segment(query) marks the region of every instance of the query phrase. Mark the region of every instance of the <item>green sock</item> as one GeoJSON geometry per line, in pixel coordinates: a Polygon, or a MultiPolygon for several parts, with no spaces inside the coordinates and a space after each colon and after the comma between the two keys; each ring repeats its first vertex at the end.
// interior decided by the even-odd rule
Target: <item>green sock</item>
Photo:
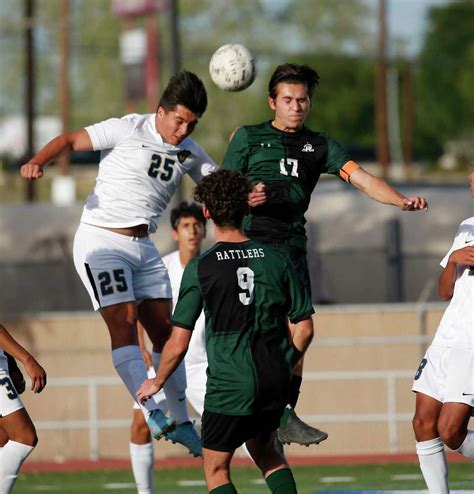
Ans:
{"type": "Polygon", "coordinates": [[[232,483],[228,483],[220,486],[216,488],[209,492],[209,494],[237,494],[237,491],[232,483]]]}
{"type": "Polygon", "coordinates": [[[285,407],[285,408],[280,420],[279,427],[280,427],[284,428],[287,424],[288,418],[294,411],[290,404],[285,407]]]}
{"type": "Polygon", "coordinates": [[[274,472],[270,476],[266,478],[266,482],[272,493],[273,494],[297,494],[296,486],[292,472],[289,468],[284,468],[274,472]]]}

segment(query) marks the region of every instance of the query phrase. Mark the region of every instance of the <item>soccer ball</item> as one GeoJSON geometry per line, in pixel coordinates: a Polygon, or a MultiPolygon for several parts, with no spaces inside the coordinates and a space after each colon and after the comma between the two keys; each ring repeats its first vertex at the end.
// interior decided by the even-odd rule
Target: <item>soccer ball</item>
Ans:
{"type": "Polygon", "coordinates": [[[256,69],[255,58],[247,48],[240,44],[226,44],[217,49],[210,59],[209,70],[212,81],[221,89],[228,91],[240,91],[245,89],[250,86],[255,79],[256,75],[256,69]]]}

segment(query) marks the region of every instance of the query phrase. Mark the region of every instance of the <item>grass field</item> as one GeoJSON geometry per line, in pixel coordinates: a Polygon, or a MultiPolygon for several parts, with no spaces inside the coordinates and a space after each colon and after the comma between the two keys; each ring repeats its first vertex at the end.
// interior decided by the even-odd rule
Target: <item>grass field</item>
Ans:
{"type": "MultiPolygon", "coordinates": [[[[380,490],[394,490],[406,492],[425,489],[418,466],[413,464],[384,464],[378,465],[301,466],[293,468],[298,487],[299,494],[306,494],[326,492],[373,491],[380,490]]],[[[136,492],[131,471],[100,471],[96,472],[61,473],[26,473],[21,475],[16,485],[15,494],[47,493],[58,494],[94,494],[98,493],[119,494],[131,494],[136,492]]],[[[198,468],[177,468],[155,470],[155,490],[157,494],[204,494],[206,490],[204,484],[202,470],[198,468]]],[[[233,481],[240,494],[254,494],[269,493],[258,472],[254,467],[239,467],[233,469],[233,481]]],[[[474,492],[474,469],[471,463],[450,464],[450,484],[452,491],[474,492]]]]}

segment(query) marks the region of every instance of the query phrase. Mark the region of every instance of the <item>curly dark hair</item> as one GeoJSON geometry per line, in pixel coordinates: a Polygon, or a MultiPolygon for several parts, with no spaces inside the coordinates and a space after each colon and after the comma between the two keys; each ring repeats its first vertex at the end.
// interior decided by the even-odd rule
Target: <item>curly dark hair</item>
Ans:
{"type": "Polygon", "coordinates": [[[252,190],[252,186],[245,176],[240,172],[224,169],[220,169],[203,178],[197,185],[194,192],[194,200],[204,204],[209,211],[212,219],[217,226],[224,229],[229,228],[237,229],[241,227],[243,219],[249,212],[248,199],[248,194],[252,190]]]}
{"type": "Polygon", "coordinates": [[[171,211],[170,216],[171,227],[175,230],[178,226],[180,218],[185,218],[192,217],[201,222],[204,227],[206,226],[206,219],[203,214],[202,207],[194,203],[190,203],[183,201],[175,208],[171,211]]]}
{"type": "Polygon", "coordinates": [[[314,91],[319,81],[319,76],[317,72],[307,65],[301,65],[288,63],[277,66],[271,77],[268,87],[269,96],[273,99],[275,99],[277,95],[277,85],[280,83],[306,84],[309,98],[312,99],[314,91]]]}
{"type": "Polygon", "coordinates": [[[172,76],[169,81],[163,93],[159,102],[158,107],[162,107],[167,111],[174,110],[179,105],[183,106],[200,117],[203,115],[207,107],[207,95],[205,87],[202,81],[194,73],[184,70],[172,76]]]}

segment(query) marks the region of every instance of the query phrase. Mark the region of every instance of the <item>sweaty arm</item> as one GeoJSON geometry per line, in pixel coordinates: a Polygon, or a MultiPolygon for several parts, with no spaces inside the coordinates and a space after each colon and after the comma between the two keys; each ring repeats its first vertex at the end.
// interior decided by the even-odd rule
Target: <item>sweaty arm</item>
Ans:
{"type": "Polygon", "coordinates": [[[456,281],[457,269],[457,264],[469,266],[474,266],[474,246],[468,246],[454,251],[450,255],[446,266],[441,273],[439,280],[439,295],[442,300],[449,300],[452,298],[454,291],[454,286],[456,281]]]}
{"type": "Polygon", "coordinates": [[[156,377],[153,379],[148,379],[143,382],[136,394],[138,399],[143,402],[161,389],[168,378],[174,372],[181,362],[186,354],[192,334],[192,331],[177,326],[173,326],[170,338],[168,339],[163,348],[159,366],[156,372],[156,377]]]}
{"type": "Polygon", "coordinates": [[[22,363],[32,382],[31,388],[35,393],[39,393],[46,385],[46,374],[44,370],[32,355],[10,335],[4,326],[0,325],[0,347],[16,359],[22,363]]]}
{"type": "Polygon", "coordinates": [[[21,167],[20,172],[22,177],[29,180],[37,179],[43,177],[43,167],[68,152],[73,151],[90,151],[94,149],[88,133],[84,128],[80,130],[62,134],[53,139],[47,144],[25,164],[21,167]]]}
{"type": "MultiPolygon", "coordinates": [[[[428,205],[424,197],[416,196],[406,197],[383,180],[370,174],[361,167],[358,167],[352,171],[350,178],[350,183],[355,187],[363,192],[372,199],[380,203],[393,205],[398,207],[404,211],[411,211],[428,210],[428,205]]],[[[349,162],[342,168],[345,168],[349,165],[356,162],[349,162]]]]}

